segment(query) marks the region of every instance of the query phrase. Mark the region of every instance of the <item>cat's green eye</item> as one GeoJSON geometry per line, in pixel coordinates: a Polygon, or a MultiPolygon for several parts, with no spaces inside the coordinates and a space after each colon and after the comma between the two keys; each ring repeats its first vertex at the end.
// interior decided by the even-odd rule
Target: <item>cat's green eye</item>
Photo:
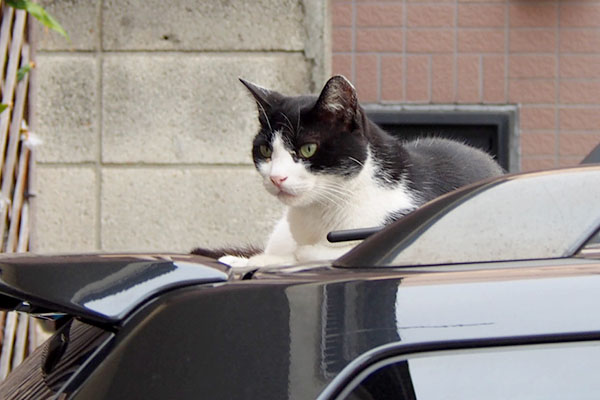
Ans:
{"type": "Polygon", "coordinates": [[[305,158],[309,158],[313,156],[316,152],[317,148],[317,144],[313,143],[308,143],[300,147],[300,155],[305,158]]]}
{"type": "Polygon", "coordinates": [[[272,154],[272,149],[266,145],[260,145],[259,150],[262,156],[266,158],[270,158],[272,154]]]}

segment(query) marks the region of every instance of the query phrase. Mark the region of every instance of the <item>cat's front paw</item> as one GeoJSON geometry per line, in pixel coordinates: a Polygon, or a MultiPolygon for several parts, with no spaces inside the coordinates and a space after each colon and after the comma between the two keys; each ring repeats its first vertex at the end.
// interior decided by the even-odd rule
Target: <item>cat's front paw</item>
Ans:
{"type": "Polygon", "coordinates": [[[353,248],[353,246],[337,246],[335,247],[319,244],[313,245],[303,245],[298,247],[295,252],[296,259],[301,262],[324,261],[333,260],[341,256],[353,248]]]}
{"type": "Polygon", "coordinates": [[[233,267],[245,267],[249,265],[249,260],[248,258],[229,255],[226,255],[221,257],[217,260],[221,263],[233,267]]]}
{"type": "Polygon", "coordinates": [[[278,255],[266,254],[262,253],[251,257],[248,261],[248,266],[257,266],[255,267],[269,266],[288,265],[296,263],[297,261],[293,255],[286,256],[278,255]]]}

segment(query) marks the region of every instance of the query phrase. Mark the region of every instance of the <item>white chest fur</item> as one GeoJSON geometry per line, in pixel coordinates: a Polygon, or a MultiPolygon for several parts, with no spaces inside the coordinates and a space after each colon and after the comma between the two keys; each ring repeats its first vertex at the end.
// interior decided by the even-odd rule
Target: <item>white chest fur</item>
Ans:
{"type": "MultiPolygon", "coordinates": [[[[414,209],[416,205],[415,200],[404,183],[400,182],[393,185],[386,186],[379,184],[375,178],[376,169],[369,155],[362,170],[356,177],[348,178],[328,175],[318,176],[315,184],[316,192],[321,188],[339,188],[334,196],[330,193],[323,198],[306,206],[289,207],[286,216],[293,239],[300,245],[323,243],[326,239],[326,235],[333,230],[339,230],[382,226],[387,218],[393,211],[414,209]]],[[[326,193],[326,189],[322,189],[322,193],[326,193]]]]}

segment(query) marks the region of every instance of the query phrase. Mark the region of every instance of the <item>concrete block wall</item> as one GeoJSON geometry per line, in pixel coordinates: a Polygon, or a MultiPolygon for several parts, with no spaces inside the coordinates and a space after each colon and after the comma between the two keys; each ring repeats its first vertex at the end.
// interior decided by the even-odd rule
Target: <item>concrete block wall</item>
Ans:
{"type": "Polygon", "coordinates": [[[159,0],[45,0],[40,3],[61,22],[72,38],[70,43],[54,33],[40,30],[36,33],[37,52],[33,104],[33,126],[43,141],[37,153],[37,190],[34,250],[38,252],[123,251],[188,251],[195,246],[221,246],[231,244],[262,243],[283,208],[264,191],[251,163],[250,145],[258,126],[255,105],[236,78],[241,77],[292,95],[318,90],[330,72],[328,4],[326,0],[259,0],[207,1],[185,0],[166,2],[159,0]]]}
{"type": "Polygon", "coordinates": [[[383,2],[356,0],[332,0],[332,25],[333,71],[353,78],[362,101],[376,103],[451,104],[520,104],[520,138],[522,170],[532,170],[577,164],[600,140],[600,80],[600,3],[596,0],[391,0],[383,2]]]}

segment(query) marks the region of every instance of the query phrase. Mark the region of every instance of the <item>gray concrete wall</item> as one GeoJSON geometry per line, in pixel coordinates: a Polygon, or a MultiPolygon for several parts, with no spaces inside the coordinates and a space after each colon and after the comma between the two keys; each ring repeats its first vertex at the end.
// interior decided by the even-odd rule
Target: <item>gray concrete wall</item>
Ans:
{"type": "Polygon", "coordinates": [[[33,103],[33,126],[43,142],[37,154],[37,190],[34,251],[39,252],[124,251],[188,251],[196,245],[213,246],[262,242],[283,208],[264,191],[251,164],[250,145],[258,126],[255,105],[236,78],[241,77],[292,95],[318,90],[329,74],[329,28],[327,0],[182,0],[167,2],[160,0],[45,0],[40,2],[70,32],[71,44],[53,32],[36,32],[37,53],[33,103]]]}

